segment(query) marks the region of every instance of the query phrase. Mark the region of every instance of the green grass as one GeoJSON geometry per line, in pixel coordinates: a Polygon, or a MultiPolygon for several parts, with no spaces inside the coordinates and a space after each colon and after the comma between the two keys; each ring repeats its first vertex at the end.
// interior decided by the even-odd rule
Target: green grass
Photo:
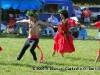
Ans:
{"type": "Polygon", "coordinates": [[[41,47],[43,51],[44,55],[44,61],[43,63],[39,63],[39,57],[40,57],[38,49],[35,50],[37,54],[38,60],[38,62],[37,63],[32,60],[32,56],[29,50],[30,49],[28,49],[23,57],[20,61],[17,61],[16,58],[20,51],[23,45],[26,40],[27,36],[22,35],[16,36],[18,35],[8,34],[4,34],[0,35],[0,47],[1,45],[3,49],[0,53],[0,75],[99,75],[100,73],[100,60],[96,63],[94,63],[95,59],[97,55],[98,50],[100,47],[99,43],[98,45],[98,40],[93,39],[92,36],[96,36],[97,34],[97,29],[92,27],[87,29],[88,30],[89,40],[75,40],[74,43],[76,50],[76,51],[70,54],[69,53],[65,53],[64,56],[66,58],[61,58],[61,55],[57,53],[56,54],[53,58],[51,55],[53,51],[53,41],[52,37],[40,37],[40,41],[39,44],[41,47]],[[83,68],[83,70],[67,70],[70,68],[83,68]],[[88,70],[92,68],[95,69],[93,70],[88,70]],[[39,70],[40,67],[43,70],[39,70]],[[57,70],[58,69],[64,69],[62,70],[57,70]],[[96,69],[94,68],[98,69],[99,70],[95,70],[96,69]],[[53,70],[55,69],[56,67],[56,70],[53,70]],[[34,71],[33,69],[34,67],[34,71]]]}

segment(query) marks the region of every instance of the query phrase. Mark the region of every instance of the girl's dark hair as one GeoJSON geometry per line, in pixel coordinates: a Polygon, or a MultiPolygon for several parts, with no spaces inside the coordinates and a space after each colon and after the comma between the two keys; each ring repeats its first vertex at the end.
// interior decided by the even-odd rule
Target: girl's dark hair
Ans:
{"type": "Polygon", "coordinates": [[[67,17],[68,19],[68,14],[64,14],[62,13],[66,19],[67,17]]]}
{"type": "Polygon", "coordinates": [[[65,18],[68,18],[68,11],[66,10],[58,10],[59,13],[64,15],[65,18]]]}

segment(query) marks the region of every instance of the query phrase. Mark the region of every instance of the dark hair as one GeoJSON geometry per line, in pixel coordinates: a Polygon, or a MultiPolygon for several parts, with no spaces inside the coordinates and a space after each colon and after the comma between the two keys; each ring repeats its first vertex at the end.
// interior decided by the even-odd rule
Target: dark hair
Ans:
{"type": "Polygon", "coordinates": [[[66,10],[58,10],[59,13],[64,15],[65,18],[68,18],[68,11],[66,10]]]}
{"type": "Polygon", "coordinates": [[[66,19],[67,17],[68,19],[68,14],[64,14],[62,13],[66,19]]]}

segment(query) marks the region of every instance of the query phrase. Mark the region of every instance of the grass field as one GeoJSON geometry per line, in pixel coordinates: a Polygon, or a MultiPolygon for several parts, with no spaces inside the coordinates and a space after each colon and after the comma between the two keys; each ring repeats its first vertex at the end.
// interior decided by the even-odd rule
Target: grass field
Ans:
{"type": "Polygon", "coordinates": [[[16,58],[20,51],[23,45],[23,44],[26,40],[27,36],[22,35],[16,36],[18,35],[8,34],[4,34],[0,35],[0,47],[1,45],[3,49],[0,53],[0,75],[99,75],[100,73],[100,60],[96,63],[94,62],[97,55],[98,50],[100,47],[99,43],[98,45],[98,40],[93,39],[92,37],[97,35],[97,28],[92,28],[94,27],[86,29],[88,30],[89,40],[75,40],[74,43],[76,50],[75,52],[71,53],[72,54],[66,53],[64,54],[64,58],[61,58],[61,55],[57,53],[56,54],[56,55],[52,57],[51,55],[53,50],[52,48],[53,46],[53,41],[52,37],[40,37],[40,41],[39,44],[41,47],[43,51],[44,55],[44,61],[43,63],[39,63],[39,57],[40,57],[38,49],[35,50],[37,54],[38,60],[38,62],[34,62],[32,58],[32,56],[29,50],[30,49],[28,49],[23,57],[20,61],[17,61],[16,58]],[[80,70],[77,70],[78,68],[80,70]],[[75,68],[76,70],[74,70],[75,68]]]}

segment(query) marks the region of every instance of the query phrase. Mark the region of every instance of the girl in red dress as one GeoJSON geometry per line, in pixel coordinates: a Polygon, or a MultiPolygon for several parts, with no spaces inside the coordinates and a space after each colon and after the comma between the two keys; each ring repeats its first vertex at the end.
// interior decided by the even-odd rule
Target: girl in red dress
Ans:
{"type": "Polygon", "coordinates": [[[63,58],[63,54],[67,52],[68,53],[74,52],[75,50],[73,43],[74,38],[73,37],[70,33],[69,30],[70,27],[68,19],[68,11],[66,10],[59,10],[60,15],[61,19],[61,21],[58,25],[58,31],[56,35],[54,37],[54,45],[53,49],[54,49],[52,56],[55,55],[55,51],[56,52],[60,53],[63,58]]]}

